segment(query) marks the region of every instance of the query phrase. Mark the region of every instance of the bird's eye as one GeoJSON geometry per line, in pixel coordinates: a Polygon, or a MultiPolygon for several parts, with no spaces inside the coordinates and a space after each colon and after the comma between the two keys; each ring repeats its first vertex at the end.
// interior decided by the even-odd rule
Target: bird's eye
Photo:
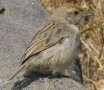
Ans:
{"type": "Polygon", "coordinates": [[[74,15],[78,15],[80,13],[78,11],[74,11],[74,15]]]}

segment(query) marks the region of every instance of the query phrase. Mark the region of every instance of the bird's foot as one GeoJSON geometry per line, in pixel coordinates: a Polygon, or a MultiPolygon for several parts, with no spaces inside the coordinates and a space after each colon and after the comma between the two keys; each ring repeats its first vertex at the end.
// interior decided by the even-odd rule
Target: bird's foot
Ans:
{"type": "Polygon", "coordinates": [[[62,77],[66,78],[70,78],[70,76],[64,75],[61,74],[57,72],[57,73],[52,74],[47,77],[50,78],[62,78],[62,77]]]}

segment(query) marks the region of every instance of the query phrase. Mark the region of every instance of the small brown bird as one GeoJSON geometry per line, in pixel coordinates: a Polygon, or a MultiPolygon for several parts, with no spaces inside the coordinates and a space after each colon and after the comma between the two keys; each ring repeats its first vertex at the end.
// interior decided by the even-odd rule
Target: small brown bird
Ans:
{"type": "Polygon", "coordinates": [[[50,73],[54,76],[56,76],[58,74],[64,75],[66,70],[70,67],[71,62],[76,58],[77,54],[78,44],[80,40],[80,35],[79,26],[81,26],[81,20],[84,20],[85,17],[88,16],[86,12],[81,8],[77,7],[79,6],[66,5],[58,8],[54,11],[49,20],[35,35],[30,43],[23,56],[21,60],[21,66],[18,70],[7,82],[9,81],[21,73],[23,73],[28,72],[32,70],[33,71],[39,72],[45,74],[50,73]]]}

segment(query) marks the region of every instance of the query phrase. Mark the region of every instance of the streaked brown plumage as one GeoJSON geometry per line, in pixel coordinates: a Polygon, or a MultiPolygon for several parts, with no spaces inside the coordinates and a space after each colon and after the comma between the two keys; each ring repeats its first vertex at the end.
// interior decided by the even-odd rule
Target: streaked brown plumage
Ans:
{"type": "Polygon", "coordinates": [[[81,17],[82,13],[85,13],[82,9],[76,6],[72,6],[68,5],[67,6],[63,6],[55,10],[51,16],[49,21],[42,27],[40,31],[37,32],[30,43],[23,56],[21,60],[21,66],[17,72],[7,81],[9,81],[22,72],[27,72],[32,70],[33,71],[38,71],[44,74],[51,72],[53,76],[54,74],[55,76],[58,72],[59,73],[63,75],[70,65],[71,63],[77,55],[77,48],[80,38],[79,26],[80,26],[81,19],[85,17],[81,17]]]}

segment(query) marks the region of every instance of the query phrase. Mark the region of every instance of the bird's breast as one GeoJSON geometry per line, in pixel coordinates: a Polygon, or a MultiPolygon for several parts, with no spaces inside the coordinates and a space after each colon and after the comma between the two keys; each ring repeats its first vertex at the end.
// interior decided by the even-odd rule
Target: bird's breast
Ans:
{"type": "Polygon", "coordinates": [[[76,45],[76,41],[70,38],[66,38],[63,42],[63,43],[59,45],[61,56],[59,57],[64,59],[62,60],[69,60],[73,58],[76,52],[76,47],[77,49],[76,45]]]}
{"type": "Polygon", "coordinates": [[[56,44],[56,45],[52,47],[45,51],[47,52],[44,52],[44,56],[48,56],[46,55],[53,57],[48,61],[52,64],[50,65],[57,65],[55,66],[61,65],[65,65],[65,66],[70,64],[72,61],[75,55],[76,51],[76,46],[74,40],[73,42],[69,39],[71,38],[66,38],[61,42],[63,43],[56,44]],[[71,43],[73,44],[70,44],[71,43]]]}

